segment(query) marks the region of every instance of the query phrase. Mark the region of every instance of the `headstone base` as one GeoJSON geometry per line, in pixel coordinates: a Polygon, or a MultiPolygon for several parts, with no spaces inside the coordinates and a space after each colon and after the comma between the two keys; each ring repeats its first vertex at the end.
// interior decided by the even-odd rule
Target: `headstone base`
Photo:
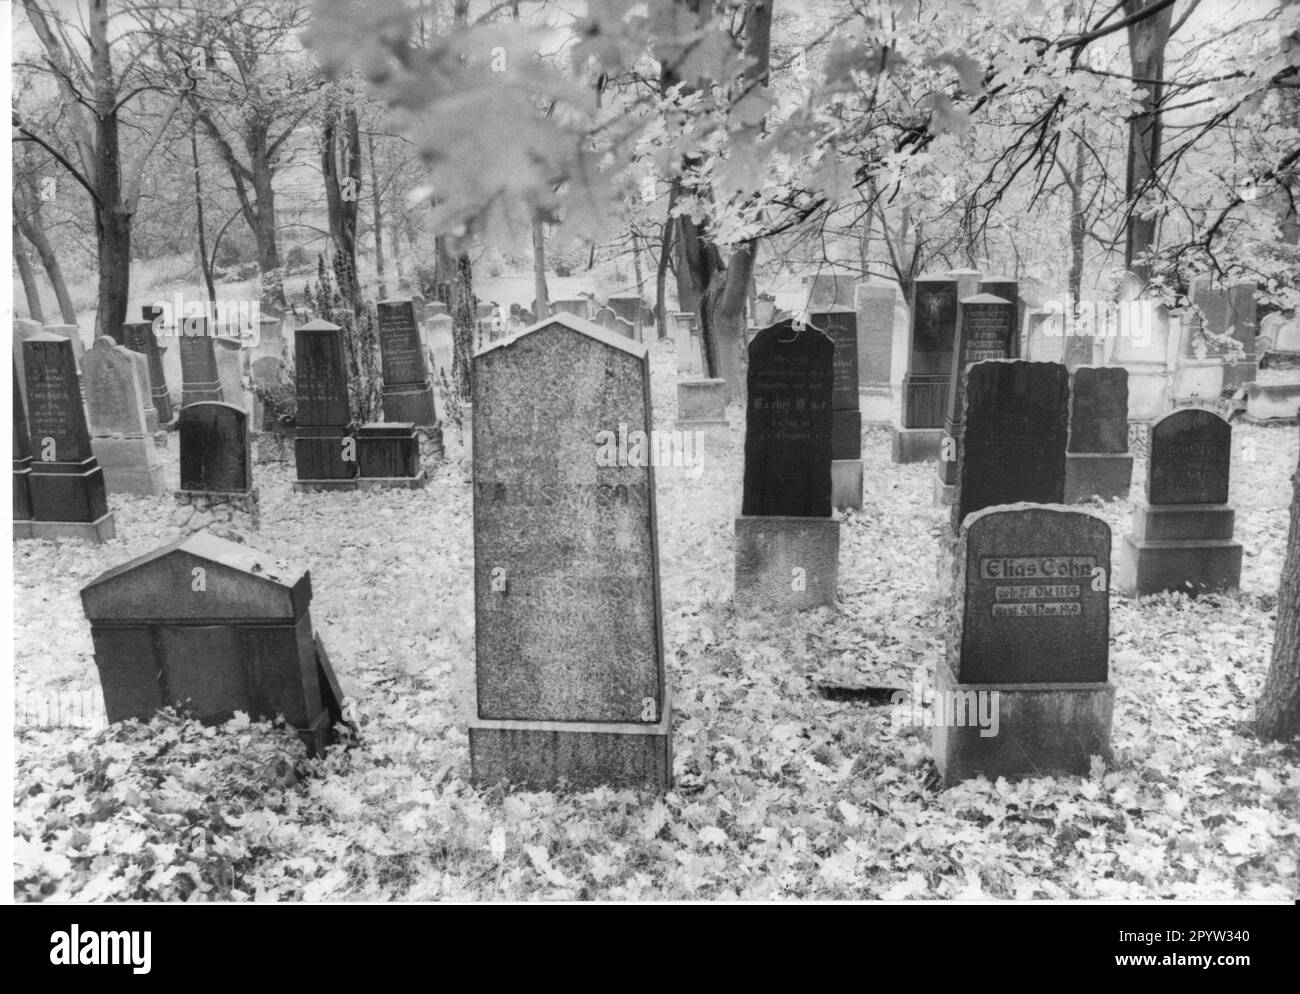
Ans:
{"type": "Polygon", "coordinates": [[[937,701],[954,700],[958,720],[966,718],[965,701],[977,701],[978,697],[948,696],[997,692],[997,734],[984,736],[978,723],[952,727],[937,721],[932,731],[933,757],[944,788],[981,775],[990,780],[1089,774],[1092,755],[1108,760],[1115,688],[1109,683],[960,684],[945,663],[937,667],[937,701]]]}
{"type": "Polygon", "coordinates": [[[95,522],[108,512],[103,471],[93,457],[78,463],[34,462],[29,478],[29,492],[35,519],[59,523],[66,522],[95,522]]]}
{"type": "Polygon", "coordinates": [[[840,525],[838,519],[786,516],[740,516],[735,521],[735,581],[734,602],[737,610],[799,611],[834,605],[837,590],[840,525]]]}
{"type": "Polygon", "coordinates": [[[260,501],[258,489],[254,488],[247,492],[175,491],[174,498],[177,508],[173,513],[171,523],[184,536],[207,529],[222,538],[233,541],[242,541],[242,532],[259,530],[260,524],[260,501]]]}
{"type": "Polygon", "coordinates": [[[432,426],[437,424],[432,388],[427,380],[424,384],[402,384],[382,387],[382,398],[385,422],[409,422],[419,426],[432,426]]]}
{"type": "Polygon", "coordinates": [[[863,504],[863,493],[864,475],[862,459],[845,459],[831,461],[831,495],[832,507],[839,509],[849,508],[861,511],[863,504]]]}
{"type": "Polygon", "coordinates": [[[662,793],[670,789],[672,768],[670,712],[666,710],[657,724],[538,722],[472,719],[468,724],[472,783],[489,786],[504,782],[536,790],[550,790],[562,784],[580,790],[603,786],[644,788],[662,793]]]}
{"type": "Polygon", "coordinates": [[[896,464],[907,464],[931,461],[938,461],[944,432],[943,428],[906,428],[894,423],[891,430],[891,461],[896,464]]]}
{"type": "Polygon", "coordinates": [[[1097,497],[1107,500],[1128,497],[1132,477],[1133,455],[1126,453],[1067,453],[1064,502],[1070,504],[1085,502],[1097,497]]]}
{"type": "Polygon", "coordinates": [[[358,490],[406,489],[411,490],[423,489],[427,482],[427,474],[422,468],[415,477],[358,477],[355,482],[358,490]]]}
{"type": "Polygon", "coordinates": [[[1243,550],[1239,542],[1221,539],[1181,540],[1144,540],[1127,533],[1123,538],[1117,575],[1118,590],[1128,596],[1141,596],[1163,592],[1181,591],[1191,596],[1207,592],[1239,589],[1243,550]]]}
{"type": "Polygon", "coordinates": [[[350,479],[297,480],[293,484],[293,491],[297,493],[307,493],[353,491],[357,491],[357,478],[350,479]]]}
{"type": "Polygon", "coordinates": [[[14,539],[47,539],[51,540],[70,539],[100,544],[116,537],[115,522],[114,515],[110,512],[91,522],[23,521],[14,521],[14,539]]]}

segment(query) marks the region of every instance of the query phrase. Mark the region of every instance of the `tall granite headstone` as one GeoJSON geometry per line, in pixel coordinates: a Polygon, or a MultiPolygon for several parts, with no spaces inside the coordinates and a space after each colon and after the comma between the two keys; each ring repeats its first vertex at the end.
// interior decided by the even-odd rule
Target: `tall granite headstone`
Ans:
{"type": "Polygon", "coordinates": [[[295,364],[297,407],[295,446],[297,478],[293,488],[298,491],[351,490],[356,488],[357,462],[351,456],[355,444],[349,432],[351,417],[342,328],[318,318],[295,329],[295,364]]]}
{"type": "Polygon", "coordinates": [[[1010,358],[1011,342],[1015,335],[1015,306],[1012,302],[990,294],[977,294],[959,301],[957,330],[954,337],[954,350],[944,425],[945,438],[939,461],[940,504],[949,504],[954,497],[961,454],[965,400],[964,394],[965,374],[970,365],[977,362],[1010,358]]]}
{"type": "Polygon", "coordinates": [[[832,503],[834,507],[862,509],[863,474],[861,445],[862,417],[859,408],[859,378],[857,312],[849,307],[834,306],[811,312],[809,321],[828,336],[834,345],[832,399],[832,503]]]}
{"type": "Polygon", "coordinates": [[[735,603],[739,609],[802,610],[834,603],[838,574],[839,522],[831,517],[831,438],[833,426],[834,343],[815,326],[783,320],[759,332],[749,344],[744,476],[741,515],[736,521],[735,603]]]}
{"type": "Polygon", "coordinates": [[[145,356],[115,343],[113,338],[101,335],[83,359],[82,372],[93,452],[103,470],[106,486],[111,492],[160,497],[165,491],[164,464],[150,434],[157,425],[156,415],[149,417],[148,364],[145,356]]]}
{"type": "Polygon", "coordinates": [[[431,427],[437,424],[432,388],[426,366],[421,338],[415,318],[414,305],[411,300],[390,300],[377,303],[378,327],[383,379],[383,404],[385,420],[392,422],[409,422],[417,426],[431,427]]]}
{"type": "Polygon", "coordinates": [[[505,781],[534,787],[614,785],[667,789],[671,780],[671,713],[664,670],[653,467],[632,452],[612,466],[597,458],[603,432],[651,432],[649,366],[645,348],[562,311],[510,338],[484,348],[474,357],[473,476],[474,500],[477,712],[469,727],[472,777],[479,783],[505,781]]]}
{"type": "Polygon", "coordinates": [[[1102,518],[1064,507],[1030,503],[986,507],[966,517],[957,542],[946,658],[937,668],[933,740],[935,762],[945,786],[983,774],[986,778],[1088,774],[1092,755],[1107,757],[1114,692],[1108,681],[1109,603],[1111,530],[1102,518]]]}
{"type": "Polygon", "coordinates": [[[1124,538],[1119,569],[1120,589],[1133,596],[1174,590],[1193,595],[1204,592],[1239,588],[1243,549],[1233,538],[1235,511],[1228,503],[1231,450],[1231,425],[1217,413],[1199,408],[1181,408],[1158,418],[1151,426],[1147,475],[1147,504],[1135,504],[1132,529],[1124,538]]]}
{"type": "Polygon", "coordinates": [[[31,464],[31,437],[22,393],[19,388],[17,365],[13,368],[13,417],[12,482],[13,488],[12,503],[14,527],[13,534],[15,539],[28,537],[28,523],[33,518],[30,488],[31,464]]]}
{"type": "Polygon", "coordinates": [[[951,519],[952,531],[957,534],[966,515],[990,506],[1028,501],[1057,504],[1063,502],[1068,418],[1069,373],[1062,364],[1014,360],[977,361],[966,370],[965,405],[961,455],[951,519]]]}
{"type": "Polygon", "coordinates": [[[1067,448],[1065,503],[1077,503],[1099,497],[1106,500],[1128,497],[1134,459],[1128,449],[1128,371],[1122,367],[1100,367],[1080,366],[1071,373],[1069,442],[1067,448]]]}
{"type": "Polygon", "coordinates": [[[903,379],[902,424],[895,427],[893,441],[893,461],[907,463],[939,458],[943,421],[952,366],[952,352],[957,320],[958,284],[945,276],[923,275],[913,281],[911,299],[911,331],[908,366],[903,379]]]}
{"type": "Polygon", "coordinates": [[[163,366],[163,353],[167,350],[159,344],[150,321],[125,322],[113,336],[119,344],[134,352],[145,355],[150,400],[156,412],[157,424],[170,425],[175,417],[163,366]]]}
{"type": "Polygon", "coordinates": [[[34,458],[29,483],[34,514],[26,538],[75,538],[99,543],[115,536],[114,516],[108,511],[103,472],[93,453],[71,341],[64,336],[40,332],[23,343],[31,449],[34,458]]]}
{"type": "Polygon", "coordinates": [[[214,341],[209,332],[206,317],[177,317],[175,327],[177,337],[182,379],[182,406],[205,401],[220,401],[224,400],[214,341]]]}

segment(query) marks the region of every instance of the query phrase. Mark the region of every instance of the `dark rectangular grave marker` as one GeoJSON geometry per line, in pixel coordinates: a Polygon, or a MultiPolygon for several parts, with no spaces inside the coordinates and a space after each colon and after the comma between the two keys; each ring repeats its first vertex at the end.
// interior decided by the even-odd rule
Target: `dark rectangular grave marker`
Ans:
{"type": "Polygon", "coordinates": [[[182,490],[232,493],[249,491],[251,484],[251,456],[246,411],[224,402],[203,402],[181,408],[179,425],[180,443],[180,477],[182,490]]]}

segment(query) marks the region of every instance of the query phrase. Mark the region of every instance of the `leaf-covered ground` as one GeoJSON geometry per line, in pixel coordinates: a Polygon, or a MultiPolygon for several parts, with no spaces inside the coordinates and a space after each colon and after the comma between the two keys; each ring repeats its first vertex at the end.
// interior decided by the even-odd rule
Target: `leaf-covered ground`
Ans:
{"type": "MultiPolygon", "coordinates": [[[[934,465],[892,466],[887,430],[866,433],[866,509],[843,520],[838,607],[785,619],[739,619],[731,609],[732,525],[738,502],[740,424],[730,462],[699,477],[661,472],[659,508],[667,667],[673,695],[675,788],[664,798],[607,789],[578,794],[484,792],[470,787],[465,721],[474,702],[470,490],[448,464],[422,493],[295,495],[288,468],[257,468],[264,520],[256,545],[311,567],[314,621],[358,710],[360,737],[310,763],[286,730],[239,720],[216,730],[170,716],[108,730],[52,726],[19,713],[15,774],[16,896],[20,899],[347,900],[577,898],[1293,898],[1300,895],[1300,757],[1295,746],[1259,745],[1248,730],[1269,658],[1296,448],[1295,427],[1237,426],[1231,493],[1246,554],[1241,595],[1194,600],[1172,595],[1132,603],[1112,594],[1111,678],[1116,690],[1112,764],[1083,778],[968,783],[937,791],[927,729],[894,725],[889,707],[828,700],[816,690],[821,681],[907,688],[942,656],[946,592],[936,578],[941,510],[932,505],[934,465]]],[[[167,500],[112,497],[120,538],[102,547],[25,541],[15,548],[17,704],[98,691],[91,646],[77,591],[101,571],[171,540],[167,500]]],[[[670,428],[675,406],[672,348],[655,347],[652,370],[657,424],[670,428]]],[[[1117,549],[1130,509],[1121,502],[1095,507],[1113,526],[1117,549]]],[[[456,429],[447,429],[449,454],[457,455],[456,429]]]]}

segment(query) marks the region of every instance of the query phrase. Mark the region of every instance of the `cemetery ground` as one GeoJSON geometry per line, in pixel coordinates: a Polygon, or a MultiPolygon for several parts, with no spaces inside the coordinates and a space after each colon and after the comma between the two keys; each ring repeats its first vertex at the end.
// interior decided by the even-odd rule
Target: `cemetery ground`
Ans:
{"type": "MultiPolygon", "coordinates": [[[[456,469],[457,429],[446,427],[449,457],[422,491],[293,494],[293,465],[257,467],[263,519],[254,546],[310,568],[315,623],[354,707],[356,732],[320,760],[308,760],[292,731],[239,719],[214,729],[171,715],[101,730],[24,719],[25,702],[99,694],[90,639],[77,591],[102,571],[174,539],[170,498],[109,497],[121,537],[102,546],[34,541],[15,547],[16,662],[15,897],[19,900],[202,900],[1140,898],[1294,898],[1300,895],[1300,757],[1295,746],[1261,745],[1249,730],[1269,659],[1297,448],[1295,426],[1235,425],[1230,499],[1245,552],[1241,594],[1128,600],[1111,593],[1110,671],[1116,694],[1111,764],[1095,761],[1090,777],[968,783],[938,790],[927,729],[898,723],[888,690],[913,688],[943,658],[949,578],[936,576],[938,538],[949,510],[933,506],[934,464],[891,465],[887,428],[865,431],[865,510],[844,513],[837,608],[788,617],[738,618],[730,604],[743,427],[734,409],[728,464],[697,477],[665,468],[657,476],[665,645],[673,711],[674,785],[666,797],[607,788],[583,793],[509,793],[470,787],[466,720],[473,711],[474,623],[471,491],[456,469]],[[826,685],[884,690],[826,696],[826,685]]],[[[676,406],[673,350],[651,346],[655,425],[671,428],[676,406]]],[[[1112,526],[1114,565],[1130,514],[1128,501],[1088,505],[1112,526]]]]}

